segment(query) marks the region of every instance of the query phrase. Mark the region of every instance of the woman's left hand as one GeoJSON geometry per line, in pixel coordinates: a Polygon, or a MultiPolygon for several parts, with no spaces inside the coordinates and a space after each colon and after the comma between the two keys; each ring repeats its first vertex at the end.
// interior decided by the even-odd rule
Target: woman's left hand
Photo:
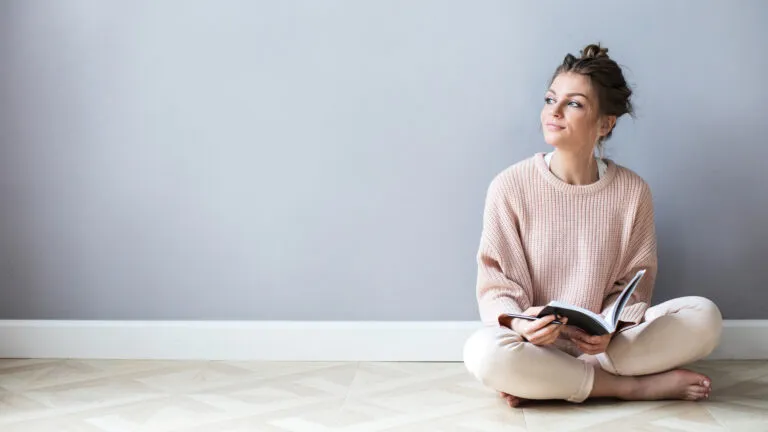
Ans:
{"type": "Polygon", "coordinates": [[[605,352],[612,338],[613,334],[597,335],[591,336],[579,328],[568,328],[564,333],[574,342],[583,353],[594,355],[605,352]]]}

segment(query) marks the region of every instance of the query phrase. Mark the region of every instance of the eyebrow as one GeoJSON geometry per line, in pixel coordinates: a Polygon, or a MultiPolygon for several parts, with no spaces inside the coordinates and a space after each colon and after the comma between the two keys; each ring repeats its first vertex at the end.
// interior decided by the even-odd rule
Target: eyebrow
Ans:
{"type": "MultiPolygon", "coordinates": [[[[580,96],[588,100],[590,99],[585,95],[581,93],[569,93],[565,95],[567,97],[580,96]]],[[[550,89],[548,91],[556,95],[556,93],[554,90],[550,89]]]]}

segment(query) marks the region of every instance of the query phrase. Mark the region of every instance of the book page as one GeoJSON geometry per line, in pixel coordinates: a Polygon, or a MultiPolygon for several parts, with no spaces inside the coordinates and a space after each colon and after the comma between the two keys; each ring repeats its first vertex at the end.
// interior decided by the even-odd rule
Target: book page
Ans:
{"type": "Polygon", "coordinates": [[[606,317],[614,330],[617,326],[620,315],[630,298],[634,290],[646,272],[643,268],[642,270],[638,271],[631,281],[626,286],[615,302],[608,311],[606,317]]]}

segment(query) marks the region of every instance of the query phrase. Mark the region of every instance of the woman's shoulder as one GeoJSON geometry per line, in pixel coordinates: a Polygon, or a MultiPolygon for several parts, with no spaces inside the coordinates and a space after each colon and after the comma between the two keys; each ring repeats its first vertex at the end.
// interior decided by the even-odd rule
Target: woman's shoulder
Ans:
{"type": "Polygon", "coordinates": [[[488,184],[486,193],[487,199],[492,201],[499,200],[508,201],[521,195],[521,191],[525,188],[531,175],[531,157],[511,164],[496,172],[491,178],[488,184]]]}
{"type": "Polygon", "coordinates": [[[650,185],[638,172],[624,165],[615,162],[609,159],[607,163],[613,165],[616,172],[614,181],[622,188],[626,188],[643,192],[644,193],[650,194],[650,185]]]}
{"type": "Polygon", "coordinates": [[[639,209],[653,209],[653,194],[649,182],[634,170],[626,166],[610,162],[614,164],[615,174],[612,187],[608,189],[614,191],[609,193],[610,199],[617,203],[621,203],[621,205],[629,210],[636,211],[639,209]]]}
{"type": "Polygon", "coordinates": [[[515,184],[524,183],[535,175],[535,171],[537,168],[538,159],[541,159],[541,163],[543,163],[544,153],[535,153],[535,154],[524,159],[515,162],[507,166],[495,174],[491,181],[491,187],[507,184],[515,184]]]}

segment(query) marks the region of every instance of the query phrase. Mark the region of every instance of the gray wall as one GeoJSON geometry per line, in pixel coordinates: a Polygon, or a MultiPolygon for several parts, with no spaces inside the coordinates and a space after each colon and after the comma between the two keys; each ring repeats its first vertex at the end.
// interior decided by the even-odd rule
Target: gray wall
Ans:
{"type": "Polygon", "coordinates": [[[546,147],[538,131],[538,115],[548,77],[565,54],[598,40],[624,65],[637,93],[638,120],[623,119],[608,146],[610,156],[647,178],[655,194],[661,265],[656,301],[692,294],[708,295],[719,303],[727,318],[768,318],[765,260],[768,255],[767,119],[768,3],[763,1],[543,2],[412,0],[390,1],[13,1],[0,2],[0,318],[30,319],[457,320],[476,320],[474,261],[485,189],[495,172],[546,147]]]}

